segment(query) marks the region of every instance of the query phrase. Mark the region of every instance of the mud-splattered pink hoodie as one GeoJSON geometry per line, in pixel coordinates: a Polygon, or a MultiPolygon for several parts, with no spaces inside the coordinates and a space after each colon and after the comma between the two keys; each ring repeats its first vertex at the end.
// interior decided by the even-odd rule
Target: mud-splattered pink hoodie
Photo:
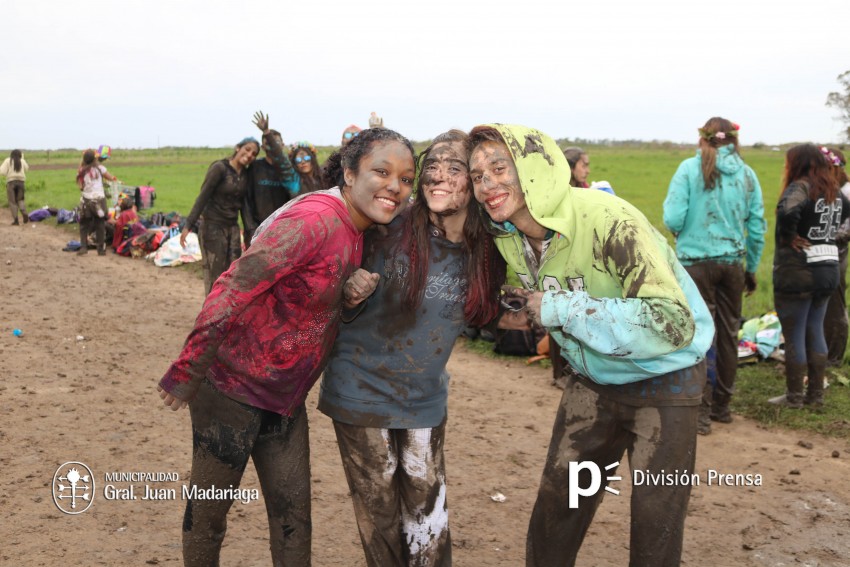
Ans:
{"type": "Polygon", "coordinates": [[[247,253],[235,262],[215,283],[180,354],[159,383],[162,388],[180,399],[191,400],[205,376],[225,395],[246,404],[288,416],[303,403],[309,390],[321,374],[338,331],[342,301],[342,285],[361,262],[362,234],[354,225],[338,191],[330,190],[311,194],[296,201],[276,218],[253,242],[247,253]]]}

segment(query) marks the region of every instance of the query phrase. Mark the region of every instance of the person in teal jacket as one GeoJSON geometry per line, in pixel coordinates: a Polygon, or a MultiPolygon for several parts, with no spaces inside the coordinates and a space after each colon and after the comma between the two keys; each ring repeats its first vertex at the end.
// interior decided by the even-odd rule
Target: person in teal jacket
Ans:
{"type": "MultiPolygon", "coordinates": [[[[522,299],[529,319],[547,327],[571,367],[555,421],[541,483],[528,530],[527,566],[573,565],[586,532],[603,495],[608,483],[627,449],[632,469],[658,473],[694,472],[697,412],[705,379],[704,356],[712,342],[714,330],[710,314],[697,289],[662,236],[638,210],[624,200],[596,191],[575,190],[569,187],[570,169],[565,157],[551,137],[528,127],[494,124],[472,129],[470,167],[475,197],[494,224],[497,248],[525,287],[507,289],[509,296],[522,299]],[[586,465],[579,476],[571,474],[572,463],[586,465]],[[588,488],[596,478],[595,491],[588,488]]],[[[631,565],[679,565],[684,525],[691,485],[655,486],[640,484],[632,489],[631,565]]]]}
{"type": "Polygon", "coordinates": [[[754,171],[745,164],[738,152],[738,126],[724,118],[712,117],[699,129],[700,139],[696,156],[682,162],[671,181],[663,207],[663,222],[676,238],[677,256],[698,287],[713,316],[717,332],[715,344],[716,360],[716,382],[707,384],[700,410],[698,430],[699,434],[710,434],[711,420],[730,424],[732,417],[729,406],[736,378],[738,334],[742,308],[742,293],[750,294],[757,288],[756,272],[764,246],[766,225],[761,187],[754,171]]]}

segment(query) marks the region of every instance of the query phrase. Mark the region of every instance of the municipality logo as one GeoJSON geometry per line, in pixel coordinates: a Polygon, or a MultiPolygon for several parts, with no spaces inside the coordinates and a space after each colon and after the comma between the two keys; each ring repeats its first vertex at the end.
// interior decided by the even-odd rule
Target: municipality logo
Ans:
{"type": "Polygon", "coordinates": [[[57,469],[54,475],[52,487],[53,500],[58,509],[67,514],[80,514],[86,511],[92,504],[94,496],[95,486],[94,475],[88,466],[80,462],[66,462],[57,469]]]}

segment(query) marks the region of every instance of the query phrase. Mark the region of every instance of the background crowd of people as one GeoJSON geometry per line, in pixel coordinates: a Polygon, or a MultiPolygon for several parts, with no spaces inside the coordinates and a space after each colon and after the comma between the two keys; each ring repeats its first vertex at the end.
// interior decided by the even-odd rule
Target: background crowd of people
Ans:
{"type": "MultiPolygon", "coordinates": [[[[489,124],[441,133],[417,159],[412,144],[373,113],[366,130],[353,125],[344,129],[340,148],[321,166],[310,142],[294,142],[287,151],[281,135],[261,111],[253,116],[263,139],[241,139],[230,156],[211,164],[179,239],[199,231],[207,298],[182,351],[159,383],[159,396],[171,409],[189,408],[193,434],[191,483],[199,487],[238,486],[248,458],[254,460],[268,510],[272,557],[276,564],[310,564],[309,440],[304,398],[323,373],[318,409],[332,418],[368,565],[451,565],[444,439],[449,432],[447,363],[456,339],[468,327],[493,326],[506,311],[522,312],[526,328],[541,327],[549,333],[555,379],[564,386],[527,536],[527,565],[573,565],[604,491],[579,497],[570,491],[570,462],[589,462],[612,475],[627,451],[632,469],[693,471],[698,434],[711,434],[712,422],[731,423],[743,294],[755,291],[767,226],[760,182],[739,152],[739,125],[715,116],[698,129],[698,150],[672,174],[663,208],[663,223],[675,238],[675,251],[637,208],[617,196],[607,181],[590,182],[590,155],[579,147],[561,148],[545,133],[526,126],[489,124]]],[[[774,300],[785,338],[786,395],[771,401],[793,410],[821,408],[827,364],[842,364],[849,326],[844,295],[850,221],[850,191],[844,155],[837,149],[802,143],[787,150],[783,186],[775,213],[774,300]]],[[[634,565],[679,565],[691,486],[646,486],[633,487],[630,552],[634,565]]],[[[232,499],[188,500],[183,525],[183,561],[188,565],[216,565],[232,499]]],[[[99,255],[105,252],[106,201],[102,179],[116,179],[88,149],[79,168],[81,243],[94,231],[99,255]]],[[[28,166],[17,149],[1,164],[14,223],[26,215],[23,186],[28,166]]],[[[127,226],[135,212],[124,200],[116,225],[127,226]]]]}

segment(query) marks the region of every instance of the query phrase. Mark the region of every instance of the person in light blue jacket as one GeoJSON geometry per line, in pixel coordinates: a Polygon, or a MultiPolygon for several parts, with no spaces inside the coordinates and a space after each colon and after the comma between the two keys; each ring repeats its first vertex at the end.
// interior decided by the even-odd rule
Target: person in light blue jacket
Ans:
{"type": "Polygon", "coordinates": [[[737,366],[737,348],[743,293],[751,294],[757,287],[756,272],[762,253],[766,228],[761,187],[754,171],[745,164],[738,152],[738,126],[724,118],[712,117],[701,129],[697,155],[682,162],[671,181],[663,207],[663,223],[675,235],[677,257],[697,285],[713,316],[716,328],[715,347],[717,371],[715,384],[707,383],[700,412],[699,433],[710,434],[712,420],[727,423],[732,421],[729,405],[733,393],[737,366]]]}

